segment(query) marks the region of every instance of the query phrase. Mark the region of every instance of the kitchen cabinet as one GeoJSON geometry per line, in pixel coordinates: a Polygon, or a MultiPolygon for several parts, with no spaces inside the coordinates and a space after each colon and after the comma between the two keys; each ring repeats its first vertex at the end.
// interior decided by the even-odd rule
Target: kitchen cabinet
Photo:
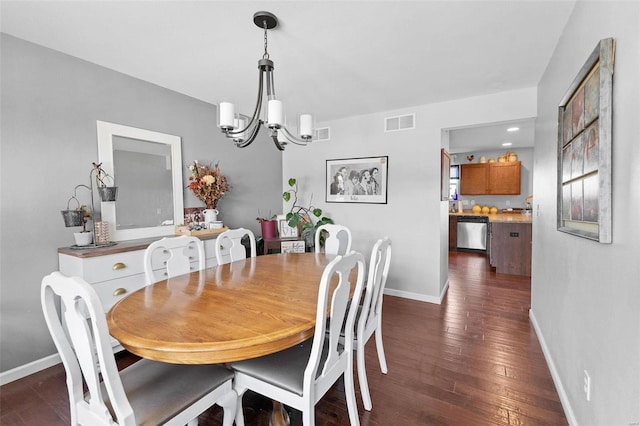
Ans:
{"type": "Polygon", "coordinates": [[[519,195],[521,192],[521,161],[514,162],[492,163],[483,163],[465,164],[461,165],[460,190],[460,195],[519,195]]]}
{"type": "Polygon", "coordinates": [[[457,216],[453,215],[449,215],[449,250],[451,251],[455,251],[457,247],[457,216]]]}
{"type": "Polygon", "coordinates": [[[518,275],[531,276],[532,230],[532,223],[502,222],[492,222],[490,228],[490,262],[491,266],[495,267],[497,273],[513,274],[518,275]]]}

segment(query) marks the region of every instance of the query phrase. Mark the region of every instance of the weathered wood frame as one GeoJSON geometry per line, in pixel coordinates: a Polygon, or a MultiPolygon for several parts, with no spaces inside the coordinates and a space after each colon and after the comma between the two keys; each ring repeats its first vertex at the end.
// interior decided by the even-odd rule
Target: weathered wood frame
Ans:
{"type": "MultiPolygon", "coordinates": [[[[612,155],[612,90],[614,66],[615,42],[613,38],[600,40],[567,91],[559,106],[558,128],[557,207],[557,230],[603,243],[612,243],[612,199],[611,195],[612,155]],[[581,129],[567,141],[565,139],[567,127],[565,114],[571,113],[571,102],[584,87],[597,66],[599,89],[597,115],[591,122],[584,122],[581,129]],[[577,176],[563,177],[563,171],[565,147],[572,148],[573,143],[579,147],[593,122],[598,125],[598,154],[597,169],[577,176]],[[596,179],[598,183],[597,194],[598,205],[597,210],[597,220],[587,221],[574,219],[565,209],[568,203],[571,211],[571,193],[568,198],[564,188],[571,192],[577,183],[583,188],[586,179],[596,179]]],[[[582,193],[582,208],[584,208],[584,193],[582,193]]],[[[572,126],[571,122],[567,125],[572,126]]]]}
{"type": "Polygon", "coordinates": [[[449,154],[443,147],[441,150],[441,201],[448,201],[450,198],[450,173],[451,159],[449,154]]]}

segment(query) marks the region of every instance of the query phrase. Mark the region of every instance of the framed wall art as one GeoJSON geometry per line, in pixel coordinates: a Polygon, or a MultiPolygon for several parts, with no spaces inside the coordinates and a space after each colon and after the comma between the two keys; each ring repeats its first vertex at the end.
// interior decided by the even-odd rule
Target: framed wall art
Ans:
{"type": "Polygon", "coordinates": [[[305,253],[305,242],[302,240],[296,240],[292,241],[281,241],[281,253],[305,253]]]}
{"type": "Polygon", "coordinates": [[[285,215],[278,215],[278,230],[280,238],[298,238],[298,228],[289,226],[285,215]]]}
{"type": "Polygon", "coordinates": [[[451,162],[450,156],[448,153],[443,147],[441,150],[441,201],[446,201],[450,199],[451,187],[450,188],[451,162]]]}
{"type": "Polygon", "coordinates": [[[326,160],[326,202],[361,203],[368,203],[387,204],[388,156],[375,157],[355,158],[346,159],[326,160]]]}
{"type": "Polygon", "coordinates": [[[612,127],[612,89],[614,65],[615,39],[609,38],[600,41],[570,86],[559,106],[558,123],[558,204],[557,219],[559,231],[605,243],[612,243],[611,185],[612,127]]]}

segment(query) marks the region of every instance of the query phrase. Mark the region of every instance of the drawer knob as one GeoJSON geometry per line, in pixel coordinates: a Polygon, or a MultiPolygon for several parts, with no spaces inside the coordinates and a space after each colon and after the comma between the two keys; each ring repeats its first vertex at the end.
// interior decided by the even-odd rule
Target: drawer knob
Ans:
{"type": "Polygon", "coordinates": [[[118,270],[123,269],[127,266],[124,263],[120,262],[114,264],[112,269],[114,270],[118,270]]]}
{"type": "Polygon", "coordinates": [[[125,288],[118,288],[113,292],[113,296],[119,296],[124,294],[128,292],[127,291],[125,288]]]}

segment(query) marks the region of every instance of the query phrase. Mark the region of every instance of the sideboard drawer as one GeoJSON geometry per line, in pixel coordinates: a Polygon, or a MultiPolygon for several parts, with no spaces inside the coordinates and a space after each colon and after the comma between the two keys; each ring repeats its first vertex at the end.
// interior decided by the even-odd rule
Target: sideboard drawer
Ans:
{"type": "Polygon", "coordinates": [[[126,277],[98,283],[93,285],[99,297],[105,312],[106,312],[118,301],[128,295],[141,288],[145,287],[146,284],[144,274],[139,274],[132,276],[126,277]]]}
{"type": "Polygon", "coordinates": [[[144,255],[144,250],[138,250],[83,259],[63,254],[59,255],[60,269],[65,275],[80,276],[86,281],[91,284],[125,277],[140,274],[144,274],[144,267],[143,263],[144,255]]]}

